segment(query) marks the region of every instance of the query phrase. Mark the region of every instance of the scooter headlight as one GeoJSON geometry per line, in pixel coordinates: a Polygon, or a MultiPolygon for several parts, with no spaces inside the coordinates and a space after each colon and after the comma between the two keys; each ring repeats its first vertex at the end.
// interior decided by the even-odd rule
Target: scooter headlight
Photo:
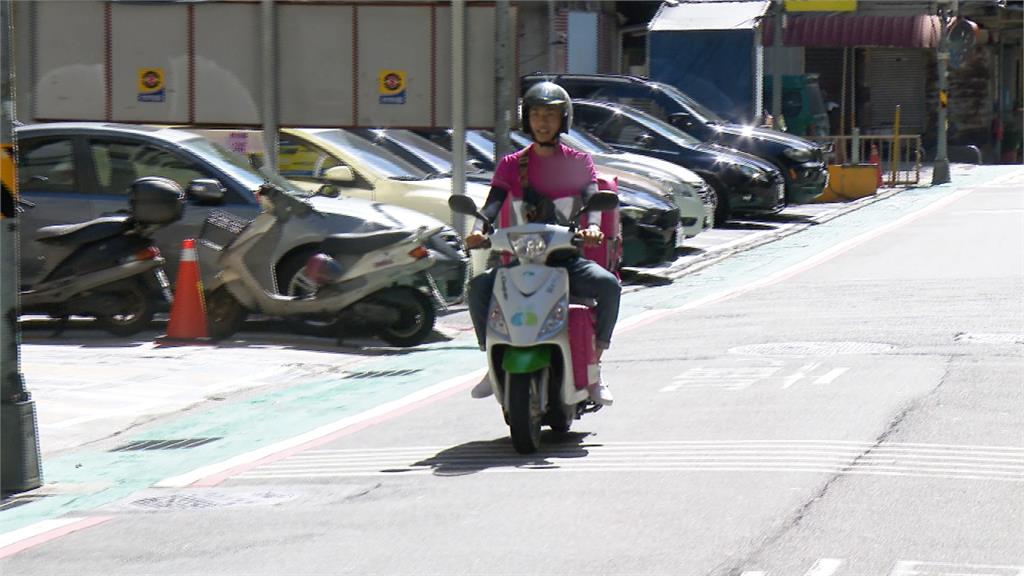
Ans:
{"type": "Polygon", "coordinates": [[[546,339],[560,332],[565,326],[568,316],[568,297],[563,297],[560,301],[553,306],[539,332],[539,339],[546,339]]]}
{"type": "Polygon", "coordinates": [[[488,315],[488,329],[498,334],[507,338],[509,334],[508,328],[505,321],[503,312],[500,306],[496,300],[493,300],[488,315]]]}
{"type": "Polygon", "coordinates": [[[510,243],[517,257],[521,260],[534,260],[544,254],[547,249],[549,239],[548,234],[540,233],[530,233],[528,234],[509,235],[510,243]]]}

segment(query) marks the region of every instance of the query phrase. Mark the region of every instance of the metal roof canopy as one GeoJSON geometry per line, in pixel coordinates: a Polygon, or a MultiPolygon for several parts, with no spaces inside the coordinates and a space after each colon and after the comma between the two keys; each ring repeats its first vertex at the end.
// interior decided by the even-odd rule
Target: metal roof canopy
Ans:
{"type": "Polygon", "coordinates": [[[753,29],[757,27],[771,5],[771,0],[759,0],[755,1],[707,2],[692,2],[675,5],[663,4],[648,26],[649,32],[666,31],[727,30],[753,29]]]}
{"type": "MultiPolygon", "coordinates": [[[[786,46],[821,47],[878,47],[933,48],[937,46],[940,38],[941,22],[937,15],[907,15],[903,16],[883,15],[837,14],[813,14],[787,15],[782,44],[786,46]]],[[[770,46],[773,40],[773,27],[769,16],[764,27],[763,45],[770,46]]]]}

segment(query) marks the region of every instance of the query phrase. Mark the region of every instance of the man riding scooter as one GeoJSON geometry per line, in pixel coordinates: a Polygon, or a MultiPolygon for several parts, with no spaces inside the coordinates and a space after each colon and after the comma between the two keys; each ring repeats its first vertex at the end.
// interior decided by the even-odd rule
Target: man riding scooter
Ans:
{"type": "MultiPolygon", "coordinates": [[[[525,213],[529,222],[556,224],[563,220],[598,190],[595,169],[590,155],[566,146],[559,141],[559,134],[568,132],[572,122],[572,104],[568,93],[556,83],[544,82],[531,87],[523,97],[521,106],[522,130],[533,138],[533,144],[502,159],[496,168],[489,194],[480,212],[488,221],[479,221],[464,240],[468,249],[482,248],[487,239],[485,232],[491,230],[507,198],[514,204],[522,203],[523,210],[511,210],[513,214],[525,213]]],[[[597,360],[608,347],[618,315],[621,286],[615,275],[594,262],[575,254],[548,264],[567,269],[571,296],[596,299],[596,330],[597,360]]],[[[470,313],[481,349],[485,349],[488,309],[497,271],[493,268],[471,280],[468,297],[470,313]]],[[[614,401],[611,392],[598,375],[597,382],[588,388],[593,403],[608,406],[614,401]]],[[[577,232],[587,246],[599,245],[604,237],[597,223],[577,232]]],[[[493,391],[486,378],[471,391],[474,398],[486,397],[493,391]]],[[[598,214],[592,214],[588,222],[600,222],[598,214]]]]}

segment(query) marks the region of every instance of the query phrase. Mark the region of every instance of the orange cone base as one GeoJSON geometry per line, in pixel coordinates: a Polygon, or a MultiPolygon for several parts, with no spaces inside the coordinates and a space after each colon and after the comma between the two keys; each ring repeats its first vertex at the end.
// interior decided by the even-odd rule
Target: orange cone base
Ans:
{"type": "Polygon", "coordinates": [[[194,239],[186,239],[183,243],[183,250],[176,281],[174,297],[166,335],[157,339],[156,342],[161,345],[183,345],[201,343],[205,339],[209,344],[202,285],[199,273],[194,239]]]}

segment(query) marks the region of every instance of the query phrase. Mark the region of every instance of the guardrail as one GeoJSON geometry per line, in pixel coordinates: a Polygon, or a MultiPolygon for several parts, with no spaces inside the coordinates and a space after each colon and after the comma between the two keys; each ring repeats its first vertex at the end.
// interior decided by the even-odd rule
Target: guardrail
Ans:
{"type": "Polygon", "coordinates": [[[889,186],[918,184],[920,180],[923,151],[920,135],[873,134],[869,135],[835,136],[817,136],[808,138],[825,145],[831,145],[831,151],[826,158],[827,164],[847,164],[878,163],[881,168],[883,184],[889,186]]]}

